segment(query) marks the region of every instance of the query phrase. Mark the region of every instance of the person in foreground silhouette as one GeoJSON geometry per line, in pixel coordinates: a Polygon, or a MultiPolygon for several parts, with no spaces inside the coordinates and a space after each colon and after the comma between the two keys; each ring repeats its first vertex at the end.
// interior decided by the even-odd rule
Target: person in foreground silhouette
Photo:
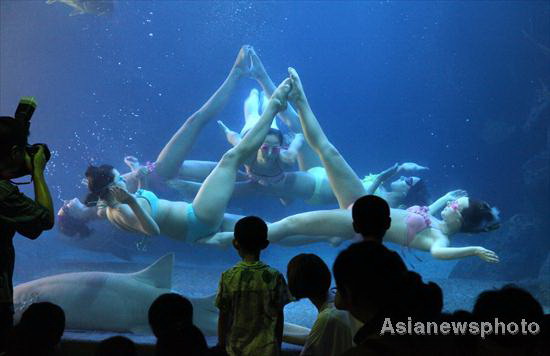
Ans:
{"type": "Polygon", "coordinates": [[[99,344],[95,354],[97,356],[137,356],[136,347],[133,341],[126,337],[122,336],[114,336],[101,341],[99,344]]]}
{"type": "Polygon", "coordinates": [[[299,254],[290,260],[287,267],[287,276],[289,289],[294,298],[298,300],[302,298],[308,298],[318,311],[317,318],[305,342],[300,356],[308,356],[324,355],[329,356],[337,356],[352,347],[353,337],[353,323],[348,312],[336,309],[334,305],[334,295],[330,292],[331,274],[328,267],[319,256],[312,254],[299,254]]]}
{"type": "Polygon", "coordinates": [[[6,350],[8,335],[13,325],[13,287],[12,280],[14,268],[15,254],[12,240],[16,232],[30,239],[37,239],[43,231],[51,229],[54,223],[53,205],[50,193],[44,177],[44,172],[47,162],[44,145],[29,146],[27,139],[29,132],[29,122],[9,117],[0,117],[0,353],[6,350]],[[35,197],[34,200],[21,193],[11,180],[31,174],[34,189],[35,197]],[[29,149],[30,147],[39,149],[29,149]]]}
{"type": "Polygon", "coordinates": [[[65,328],[65,313],[59,306],[49,302],[41,302],[30,305],[22,315],[20,322],[14,329],[9,348],[8,356],[49,356],[58,354],[58,347],[65,328]]]}
{"type": "Polygon", "coordinates": [[[265,249],[269,244],[267,237],[267,225],[261,218],[250,216],[240,219],[235,226],[233,245],[243,260],[222,274],[216,300],[216,305],[220,311],[218,326],[219,346],[225,349],[229,355],[263,355],[267,356],[280,354],[282,341],[284,318],[283,310],[285,305],[289,303],[291,298],[283,275],[278,271],[263,263],[260,259],[261,250],[265,249]]]}
{"type": "Polygon", "coordinates": [[[425,284],[417,273],[408,271],[402,260],[397,253],[388,249],[377,241],[364,241],[353,244],[339,254],[333,265],[333,269],[337,290],[335,304],[337,308],[349,311],[355,318],[364,323],[354,337],[356,346],[345,352],[343,356],[368,355],[427,355],[439,350],[435,338],[393,334],[389,332],[382,333],[389,319],[394,326],[396,322],[407,322],[407,318],[411,317],[416,321],[438,321],[443,304],[442,290],[434,283],[425,284]]]}
{"type": "Polygon", "coordinates": [[[149,323],[152,330],[157,339],[155,351],[155,355],[160,356],[175,356],[179,355],[200,356],[205,355],[208,349],[205,337],[202,333],[193,323],[193,307],[190,301],[186,298],[176,293],[168,293],[160,296],[153,302],[149,309],[148,316],[149,323]]]}
{"type": "Polygon", "coordinates": [[[484,291],[478,296],[473,309],[473,319],[479,322],[493,321],[497,318],[500,323],[507,325],[513,322],[518,326],[519,332],[513,336],[510,332],[489,335],[484,339],[477,339],[477,354],[494,355],[548,355],[549,350],[548,345],[548,329],[544,322],[544,315],[542,306],[529,292],[513,285],[506,285],[500,289],[484,291]],[[521,330],[522,320],[526,324],[537,323],[541,330],[535,335],[529,334],[523,335],[521,330]]]}

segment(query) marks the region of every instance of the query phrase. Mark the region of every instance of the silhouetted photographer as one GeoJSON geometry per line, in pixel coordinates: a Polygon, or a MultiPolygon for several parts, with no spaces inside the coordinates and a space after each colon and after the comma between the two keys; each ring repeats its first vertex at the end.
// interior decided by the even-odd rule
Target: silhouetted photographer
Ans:
{"type": "Polygon", "coordinates": [[[44,169],[50,157],[50,152],[45,144],[28,144],[30,121],[36,106],[33,98],[25,97],[20,101],[14,117],[0,117],[0,355],[6,348],[7,336],[13,325],[13,289],[12,280],[15,256],[12,240],[16,232],[30,239],[35,239],[45,230],[52,229],[54,222],[54,216],[52,200],[44,176],[44,169]],[[15,183],[11,180],[30,175],[34,188],[35,196],[34,201],[20,192],[16,184],[31,184],[29,183],[15,183]]]}

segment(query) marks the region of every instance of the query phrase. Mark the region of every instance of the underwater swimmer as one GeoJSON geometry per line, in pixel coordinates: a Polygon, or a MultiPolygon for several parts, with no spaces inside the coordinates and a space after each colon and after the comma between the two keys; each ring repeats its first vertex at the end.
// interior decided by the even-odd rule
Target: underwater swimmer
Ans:
{"type": "MultiPolygon", "coordinates": [[[[303,136],[300,134],[296,134],[287,148],[284,144],[284,139],[283,135],[276,125],[276,121],[274,120],[262,144],[256,153],[245,162],[246,174],[249,182],[264,186],[285,186],[293,179],[288,177],[286,171],[291,165],[295,163],[298,152],[303,142],[303,136]]],[[[229,129],[222,121],[218,121],[225,134],[228,141],[234,146],[238,144],[242,139],[256,124],[260,117],[260,97],[257,89],[252,89],[249,96],[245,101],[244,108],[245,124],[240,133],[235,132],[229,129]]],[[[264,97],[263,103],[267,103],[264,97]]]]}
{"type": "MultiPolygon", "coordinates": [[[[191,178],[198,177],[202,179],[210,174],[216,166],[216,162],[190,161],[185,160],[193,145],[202,129],[212,118],[218,114],[228,101],[238,82],[249,71],[248,52],[251,47],[245,45],[240,50],[233,66],[225,81],[201,108],[190,116],[172,137],[159,154],[155,162],[149,163],[145,166],[141,166],[135,157],[129,156],[125,158],[125,163],[131,168],[132,172],[121,175],[129,192],[136,192],[140,187],[159,193],[166,191],[167,182],[182,176],[191,178]]],[[[58,213],[58,226],[61,232],[69,236],[87,237],[91,231],[85,224],[97,216],[97,209],[94,204],[98,199],[97,194],[89,194],[84,204],[72,200],[65,203],[58,213]]],[[[90,183],[85,180],[84,184],[90,183]]]]}
{"type": "Polygon", "coordinates": [[[262,136],[266,136],[270,125],[275,116],[286,104],[286,97],[290,89],[290,80],[286,79],[276,90],[257,124],[251,130],[237,145],[225,153],[216,167],[206,179],[192,203],[170,201],[157,198],[154,193],[144,190],[138,190],[135,195],[127,192],[125,182],[117,170],[111,166],[105,165],[98,167],[90,166],[86,173],[90,192],[98,196],[98,216],[106,218],[113,224],[121,229],[151,236],[162,234],[175,239],[193,242],[209,242],[210,236],[221,229],[225,229],[225,224],[235,222],[228,222],[224,213],[228,202],[232,194],[238,168],[263,142],[262,136]]]}
{"type": "MultiPolygon", "coordinates": [[[[311,203],[335,203],[336,199],[332,191],[324,167],[316,167],[307,172],[288,172],[289,165],[295,162],[303,143],[303,137],[301,133],[296,134],[290,146],[286,149],[282,144],[282,135],[276,125],[272,125],[268,135],[257,154],[245,163],[247,180],[239,183],[234,195],[264,194],[280,198],[286,201],[297,198],[301,198],[311,203]],[[309,199],[312,188],[317,199],[309,199]]],[[[387,200],[391,207],[406,207],[414,205],[427,205],[429,198],[428,193],[424,180],[418,177],[407,177],[403,176],[391,183],[389,190],[382,185],[398,173],[408,173],[424,171],[429,168],[411,162],[396,164],[380,173],[367,176],[362,180],[366,189],[372,185],[375,194],[387,200]]],[[[233,145],[237,144],[241,138],[256,122],[260,114],[259,109],[261,100],[257,89],[253,89],[244,104],[245,124],[240,134],[231,130],[223,122],[218,121],[224,132],[228,141],[233,145]]],[[[169,182],[172,187],[187,195],[193,195],[200,189],[201,183],[182,180],[169,182]]]]}
{"type": "MultiPolygon", "coordinates": [[[[296,199],[300,199],[312,204],[331,204],[337,202],[325,171],[319,158],[312,150],[308,143],[304,144],[302,130],[298,116],[291,106],[278,115],[296,136],[287,150],[282,145],[282,136],[275,124],[254,159],[249,160],[246,166],[251,185],[247,189],[241,188],[234,193],[241,194],[259,193],[277,197],[286,202],[296,199]],[[297,160],[301,171],[288,171],[290,165],[297,160]]],[[[428,198],[427,190],[423,180],[417,177],[410,179],[401,178],[392,183],[391,190],[383,188],[382,184],[398,173],[411,173],[429,169],[414,163],[408,162],[397,166],[397,169],[392,171],[392,167],[376,175],[367,176],[363,181],[365,187],[373,185],[374,193],[388,200],[390,206],[395,207],[402,205],[427,204],[428,198]]],[[[234,145],[249,128],[253,126],[259,116],[260,100],[257,89],[253,89],[244,103],[245,124],[240,134],[231,130],[222,122],[218,122],[224,131],[228,141],[234,145]]],[[[250,76],[257,80],[267,96],[271,95],[275,87],[255,50],[251,48],[249,52],[251,63],[250,76]]],[[[180,182],[179,188],[188,192],[199,189],[200,184],[195,182],[180,182]]]]}
{"type": "MultiPolygon", "coordinates": [[[[427,208],[413,207],[407,210],[399,209],[391,209],[391,226],[384,236],[384,240],[412,248],[427,251],[436,259],[456,259],[471,256],[476,256],[488,262],[499,262],[498,256],[494,252],[480,246],[450,247],[450,238],[458,232],[475,233],[491,231],[499,227],[498,211],[482,201],[462,196],[463,191],[452,191],[427,208]],[[442,206],[441,220],[433,216],[442,206]]],[[[289,96],[298,112],[306,140],[317,153],[322,161],[333,190],[339,203],[340,209],[309,212],[293,215],[269,225],[269,238],[272,243],[287,239],[292,239],[291,235],[303,235],[318,236],[319,242],[323,238],[318,235],[337,236],[351,240],[356,234],[350,209],[356,199],[370,193],[336,148],[328,140],[310,107],[297,72],[292,68],[288,68],[293,88],[289,96]]],[[[230,238],[228,233],[219,233],[213,238],[221,240],[230,238]]]]}

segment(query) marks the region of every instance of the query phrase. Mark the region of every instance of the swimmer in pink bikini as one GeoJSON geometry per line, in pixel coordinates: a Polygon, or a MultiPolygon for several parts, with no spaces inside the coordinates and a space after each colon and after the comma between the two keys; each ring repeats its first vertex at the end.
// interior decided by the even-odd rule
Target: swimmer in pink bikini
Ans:
{"type": "MultiPolygon", "coordinates": [[[[269,239],[273,242],[280,242],[286,239],[292,239],[288,244],[298,245],[323,240],[323,236],[337,236],[351,240],[356,234],[353,228],[350,206],[360,197],[374,192],[365,188],[361,180],[327,138],[309,105],[298,74],[293,68],[288,68],[292,86],[289,98],[297,110],[306,140],[320,158],[326,171],[329,181],[339,203],[340,209],[307,212],[290,216],[269,225],[269,239]],[[293,238],[292,235],[307,235],[293,238]]],[[[462,191],[454,191],[448,193],[426,208],[398,209],[391,209],[391,226],[385,235],[384,240],[412,248],[430,252],[435,259],[456,259],[472,256],[477,256],[485,261],[494,263],[500,261],[494,252],[480,246],[450,247],[450,238],[458,232],[475,233],[492,231],[498,228],[500,220],[496,209],[490,207],[487,203],[464,196],[462,191]],[[433,215],[442,209],[440,220],[433,215]]],[[[218,233],[213,241],[217,243],[227,243],[232,237],[232,233],[218,233]]]]}

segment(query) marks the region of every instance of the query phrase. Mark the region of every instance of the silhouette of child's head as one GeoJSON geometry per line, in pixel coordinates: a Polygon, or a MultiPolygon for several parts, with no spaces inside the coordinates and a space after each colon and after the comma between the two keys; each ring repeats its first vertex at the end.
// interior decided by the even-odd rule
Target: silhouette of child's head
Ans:
{"type": "Polygon", "coordinates": [[[515,335],[505,331],[506,335],[491,335],[487,338],[506,348],[528,348],[537,344],[533,341],[534,337],[530,335],[522,335],[521,331],[522,319],[527,324],[535,322],[542,328],[542,322],[544,315],[543,309],[540,303],[527,291],[512,285],[506,285],[500,289],[485,291],[479,295],[474,306],[473,313],[474,318],[481,322],[489,322],[494,323],[495,319],[505,324],[514,323],[518,326],[520,332],[515,335]]]}
{"type": "Polygon", "coordinates": [[[171,331],[162,335],[162,336],[157,339],[155,350],[155,356],[178,356],[182,355],[193,356],[203,356],[207,354],[208,346],[203,334],[196,326],[190,325],[185,328],[171,331]]]}
{"type": "Polygon", "coordinates": [[[133,341],[126,337],[122,336],[115,336],[106,339],[99,343],[98,347],[96,351],[96,356],[136,356],[136,347],[133,341]]]}
{"type": "Polygon", "coordinates": [[[234,230],[234,247],[241,251],[252,253],[256,253],[264,249],[269,245],[268,236],[268,228],[265,222],[261,218],[254,216],[248,216],[239,220],[236,224],[234,230]]]}
{"type": "Polygon", "coordinates": [[[65,313],[59,306],[49,302],[40,302],[30,305],[23,313],[20,322],[17,327],[17,333],[20,341],[28,340],[33,345],[26,345],[31,346],[36,350],[53,350],[60,341],[65,328],[65,313]]]}
{"type": "Polygon", "coordinates": [[[374,238],[382,243],[383,236],[390,227],[391,223],[390,212],[390,207],[384,199],[374,195],[366,195],[356,200],[353,206],[352,210],[353,226],[355,231],[365,237],[374,238]]]}
{"type": "Polygon", "coordinates": [[[321,258],[314,254],[299,254],[290,260],[287,267],[287,272],[288,286],[291,293],[296,299],[307,298],[321,298],[326,297],[331,284],[331,274],[328,267],[321,258]]]}
{"type": "Polygon", "coordinates": [[[190,301],[186,298],[176,293],[167,293],[158,297],[151,305],[148,312],[148,318],[149,324],[154,334],[157,338],[173,330],[180,330],[188,327],[193,324],[193,307],[190,301]]]}

